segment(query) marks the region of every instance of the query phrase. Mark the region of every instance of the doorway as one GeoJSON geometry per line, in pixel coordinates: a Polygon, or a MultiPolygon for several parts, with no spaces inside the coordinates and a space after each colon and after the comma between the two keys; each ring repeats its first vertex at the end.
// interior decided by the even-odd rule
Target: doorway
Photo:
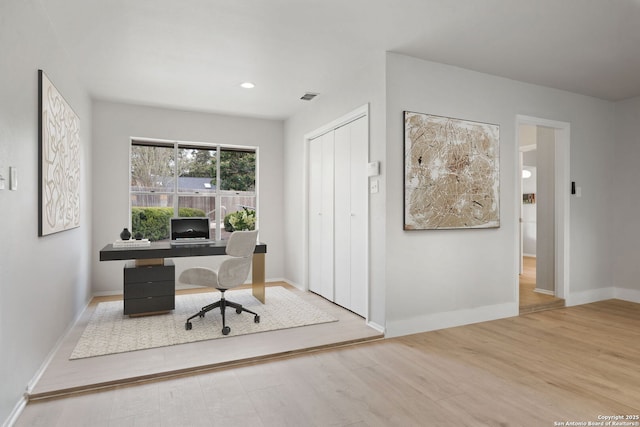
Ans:
{"type": "Polygon", "coordinates": [[[569,177],[569,155],[570,127],[568,123],[552,121],[526,116],[517,116],[517,140],[519,152],[517,172],[519,193],[517,213],[518,234],[519,238],[517,256],[518,273],[516,291],[520,314],[560,307],[563,307],[568,285],[568,270],[569,229],[568,218],[570,182],[569,177]]]}

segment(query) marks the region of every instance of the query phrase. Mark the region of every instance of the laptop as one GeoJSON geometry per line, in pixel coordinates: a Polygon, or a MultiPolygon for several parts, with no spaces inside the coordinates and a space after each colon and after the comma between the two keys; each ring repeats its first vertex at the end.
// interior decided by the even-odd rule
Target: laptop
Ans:
{"type": "Polygon", "coordinates": [[[176,218],[171,218],[170,226],[171,246],[186,245],[211,244],[215,242],[210,235],[210,221],[208,217],[180,217],[176,218]]]}

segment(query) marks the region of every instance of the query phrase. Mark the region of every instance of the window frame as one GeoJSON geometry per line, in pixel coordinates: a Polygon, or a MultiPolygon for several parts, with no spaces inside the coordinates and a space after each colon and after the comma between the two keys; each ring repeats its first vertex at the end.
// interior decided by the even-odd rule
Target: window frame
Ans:
{"type": "Polygon", "coordinates": [[[221,240],[224,227],[224,216],[221,208],[223,198],[240,194],[237,190],[221,190],[221,152],[225,150],[255,153],[255,166],[254,173],[255,181],[253,191],[248,192],[247,196],[255,199],[256,224],[255,228],[258,229],[259,217],[259,147],[255,146],[202,142],[167,140],[153,138],[131,137],[129,145],[129,162],[128,219],[129,229],[132,229],[132,195],[166,195],[172,198],[173,217],[178,217],[180,197],[193,197],[214,198],[215,208],[214,219],[216,223],[215,232],[215,240],[221,240]],[[162,190],[132,191],[132,154],[134,146],[140,146],[173,147],[174,155],[173,176],[173,187],[162,190]],[[191,149],[212,150],[216,152],[216,176],[215,190],[210,192],[184,191],[179,190],[180,165],[178,153],[180,149],[191,149]]]}

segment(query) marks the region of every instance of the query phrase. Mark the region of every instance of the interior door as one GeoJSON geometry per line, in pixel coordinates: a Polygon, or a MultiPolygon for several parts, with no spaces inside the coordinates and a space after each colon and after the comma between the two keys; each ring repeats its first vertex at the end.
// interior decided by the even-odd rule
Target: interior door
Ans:
{"type": "Polygon", "coordinates": [[[334,288],[333,277],[334,267],[333,263],[334,251],[334,199],[334,132],[332,131],[310,141],[309,197],[309,289],[330,300],[334,300],[334,288]]]}
{"type": "Polygon", "coordinates": [[[317,293],[321,293],[321,260],[322,210],[322,200],[320,196],[322,192],[322,136],[310,141],[309,148],[309,216],[308,220],[309,228],[309,247],[308,251],[309,255],[309,276],[308,281],[310,290],[317,293]]]}
{"type": "Polygon", "coordinates": [[[351,165],[351,129],[348,124],[335,130],[335,252],[334,264],[335,270],[335,302],[343,307],[350,308],[351,302],[350,288],[351,284],[351,229],[352,225],[350,169],[351,165]]]}
{"type": "Polygon", "coordinates": [[[366,271],[367,267],[368,181],[366,170],[368,151],[367,120],[363,117],[336,129],[335,134],[335,236],[335,302],[363,316],[366,315],[367,278],[366,271]]]}
{"type": "Polygon", "coordinates": [[[351,262],[350,277],[350,304],[349,309],[366,318],[367,312],[368,278],[368,189],[369,179],[367,174],[368,152],[368,120],[365,116],[350,124],[351,134],[351,142],[350,195],[351,208],[350,217],[351,222],[350,237],[350,258],[351,262]]]}
{"type": "Polygon", "coordinates": [[[368,115],[358,112],[337,124],[323,128],[322,136],[309,140],[309,208],[308,281],[310,290],[366,318],[368,306],[368,191],[369,179],[367,174],[369,137],[368,132],[368,115]]]}

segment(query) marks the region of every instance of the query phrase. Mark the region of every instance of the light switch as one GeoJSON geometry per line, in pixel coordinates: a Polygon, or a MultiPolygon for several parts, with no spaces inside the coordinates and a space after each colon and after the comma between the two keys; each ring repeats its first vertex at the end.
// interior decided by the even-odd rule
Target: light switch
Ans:
{"type": "Polygon", "coordinates": [[[10,167],[10,190],[17,190],[17,184],[18,186],[17,179],[17,168],[13,167],[10,167]]]}

